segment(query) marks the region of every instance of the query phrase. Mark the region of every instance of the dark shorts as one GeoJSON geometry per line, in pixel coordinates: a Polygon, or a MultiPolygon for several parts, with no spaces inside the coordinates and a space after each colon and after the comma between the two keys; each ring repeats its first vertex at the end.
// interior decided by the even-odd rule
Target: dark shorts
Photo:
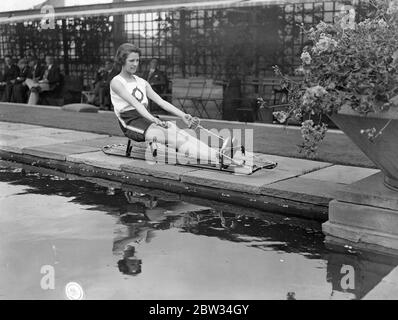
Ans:
{"type": "Polygon", "coordinates": [[[121,113],[120,114],[119,124],[125,136],[135,141],[140,142],[145,141],[145,135],[146,131],[152,122],[145,118],[140,115],[138,111],[134,110],[129,110],[129,111],[121,113]],[[123,121],[124,125],[120,122],[123,121]]]}

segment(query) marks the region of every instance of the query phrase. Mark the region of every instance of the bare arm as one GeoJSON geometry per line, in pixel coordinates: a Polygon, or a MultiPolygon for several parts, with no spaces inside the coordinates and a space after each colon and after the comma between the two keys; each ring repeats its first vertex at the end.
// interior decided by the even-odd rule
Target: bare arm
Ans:
{"type": "Polygon", "coordinates": [[[148,112],[144,105],[139,102],[135,97],[130,94],[124,86],[119,80],[114,78],[111,82],[110,85],[113,91],[128,103],[132,106],[135,107],[138,112],[145,118],[152,122],[158,123],[160,119],[158,119],[148,112]]]}
{"type": "Polygon", "coordinates": [[[146,91],[148,98],[155,102],[158,105],[165,110],[172,114],[173,114],[178,117],[183,118],[187,116],[188,115],[171,104],[160,97],[152,88],[148,82],[146,85],[146,91]]]}

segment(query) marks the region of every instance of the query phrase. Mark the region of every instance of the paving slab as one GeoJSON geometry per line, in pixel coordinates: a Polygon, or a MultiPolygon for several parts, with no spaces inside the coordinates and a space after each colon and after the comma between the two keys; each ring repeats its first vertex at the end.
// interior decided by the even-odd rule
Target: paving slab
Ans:
{"type": "Polygon", "coordinates": [[[379,172],[380,170],[375,169],[355,167],[351,166],[334,165],[329,167],[325,168],[303,175],[302,178],[314,179],[317,180],[333,182],[337,183],[350,184],[379,172]]]}
{"type": "Polygon", "coordinates": [[[137,161],[132,159],[114,156],[110,156],[105,154],[101,151],[94,152],[84,153],[70,155],[66,157],[66,161],[70,161],[70,162],[83,164],[90,165],[101,168],[119,171],[121,171],[121,165],[125,164],[129,164],[133,161],[137,161]]]}
{"type": "Polygon", "coordinates": [[[330,201],[335,198],[336,193],[346,185],[333,182],[310,179],[303,179],[301,175],[300,177],[288,179],[261,187],[260,193],[266,195],[270,195],[279,197],[295,199],[295,200],[328,206],[330,201]]]}
{"type": "Polygon", "coordinates": [[[336,194],[335,200],[331,201],[329,205],[329,220],[321,226],[326,236],[326,242],[332,243],[351,242],[357,248],[374,251],[389,252],[396,255],[398,251],[398,195],[396,191],[392,191],[383,184],[383,174],[380,172],[350,185],[346,185],[340,190],[336,194]]]}
{"type": "Polygon", "coordinates": [[[14,135],[4,134],[0,133],[0,146],[2,143],[7,144],[7,142],[9,142],[19,138],[19,137],[14,135]]]}
{"type": "Polygon", "coordinates": [[[316,161],[294,158],[272,155],[255,153],[255,156],[259,159],[270,160],[278,163],[278,170],[282,170],[286,171],[293,172],[297,175],[303,175],[307,173],[331,166],[333,165],[332,163],[316,161]]]}
{"type": "Polygon", "coordinates": [[[264,185],[290,178],[297,176],[297,173],[277,169],[269,170],[261,170],[256,172],[251,175],[235,175],[232,173],[213,170],[202,169],[200,170],[183,174],[181,178],[181,182],[192,184],[221,189],[239,191],[251,193],[260,193],[261,187],[264,185]]]}
{"type": "Polygon", "coordinates": [[[60,143],[56,144],[46,145],[31,147],[23,148],[21,153],[39,157],[65,161],[67,156],[74,154],[86,153],[90,152],[94,152],[98,151],[98,148],[91,147],[87,146],[76,145],[72,143],[60,143]]]}
{"type": "Polygon", "coordinates": [[[376,207],[389,209],[398,211],[398,193],[385,186],[383,181],[384,179],[383,173],[379,172],[350,185],[346,186],[336,193],[336,199],[340,201],[371,206],[376,207]]]}
{"type": "Polygon", "coordinates": [[[117,144],[126,144],[127,142],[127,138],[113,136],[109,136],[107,137],[103,137],[92,139],[77,141],[74,143],[81,145],[95,147],[99,148],[99,149],[103,147],[103,146],[117,144]]]}
{"type": "Polygon", "coordinates": [[[22,128],[18,130],[0,130],[0,133],[4,133],[22,137],[51,137],[56,134],[71,132],[73,131],[69,130],[61,129],[54,128],[41,127],[37,128],[22,128]]]}
{"type": "Polygon", "coordinates": [[[22,154],[24,148],[32,148],[37,146],[50,145],[59,143],[66,142],[61,140],[47,137],[29,137],[25,138],[21,138],[8,141],[2,141],[0,144],[0,149],[4,151],[7,151],[15,153],[22,154]]]}
{"type": "Polygon", "coordinates": [[[18,123],[8,122],[0,121],[0,130],[13,130],[30,129],[41,128],[42,126],[28,124],[18,123]]]}
{"type": "Polygon", "coordinates": [[[16,130],[7,128],[8,129],[3,128],[2,130],[0,127],[0,134],[4,134],[16,136],[21,137],[26,137],[33,136],[31,135],[37,136],[40,131],[40,127],[36,128],[29,128],[20,129],[16,130]]]}
{"type": "Polygon", "coordinates": [[[202,171],[196,168],[187,166],[177,165],[172,165],[157,163],[142,160],[138,160],[130,159],[132,160],[129,164],[125,164],[121,166],[121,170],[128,172],[152,176],[159,178],[175,180],[180,180],[183,175],[190,173],[202,171]]]}
{"type": "Polygon", "coordinates": [[[36,136],[47,137],[57,139],[64,141],[74,141],[91,139],[107,137],[107,135],[104,135],[86,132],[77,131],[73,130],[52,128],[39,127],[39,128],[28,129],[14,130],[16,131],[10,130],[5,131],[0,130],[0,134],[5,134],[17,136],[21,137],[29,137],[36,136]]]}
{"type": "Polygon", "coordinates": [[[329,223],[352,227],[364,230],[361,232],[366,233],[366,230],[374,230],[381,233],[384,233],[390,236],[398,237],[398,210],[393,210],[363,205],[349,203],[332,200],[329,205],[329,223]]]}
{"type": "Polygon", "coordinates": [[[366,228],[350,226],[337,223],[333,223],[329,221],[322,224],[322,230],[325,235],[325,243],[329,243],[336,244],[340,246],[350,245],[357,249],[365,251],[371,251],[384,253],[387,252],[397,256],[398,250],[398,236],[366,228]]]}
{"type": "Polygon", "coordinates": [[[75,142],[81,141],[85,141],[90,139],[103,138],[110,137],[106,135],[84,132],[69,130],[71,131],[61,132],[56,132],[50,135],[49,137],[63,140],[67,140],[75,142]]]}

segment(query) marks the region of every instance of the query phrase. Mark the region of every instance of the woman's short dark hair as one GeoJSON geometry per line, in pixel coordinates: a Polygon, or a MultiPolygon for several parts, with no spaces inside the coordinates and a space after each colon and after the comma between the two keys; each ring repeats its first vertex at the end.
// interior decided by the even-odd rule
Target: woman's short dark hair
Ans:
{"type": "Polygon", "coordinates": [[[114,60],[115,64],[119,66],[120,67],[124,65],[129,54],[133,52],[135,52],[141,55],[141,51],[136,45],[129,43],[122,43],[117,50],[114,60]]]}

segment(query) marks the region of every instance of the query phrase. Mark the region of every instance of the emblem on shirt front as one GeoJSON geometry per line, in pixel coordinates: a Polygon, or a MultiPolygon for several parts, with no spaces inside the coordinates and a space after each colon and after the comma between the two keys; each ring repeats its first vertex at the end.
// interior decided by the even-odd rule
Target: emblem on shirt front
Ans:
{"type": "Polygon", "coordinates": [[[137,87],[133,89],[133,90],[132,94],[141,104],[144,98],[144,95],[142,91],[137,87]]]}

